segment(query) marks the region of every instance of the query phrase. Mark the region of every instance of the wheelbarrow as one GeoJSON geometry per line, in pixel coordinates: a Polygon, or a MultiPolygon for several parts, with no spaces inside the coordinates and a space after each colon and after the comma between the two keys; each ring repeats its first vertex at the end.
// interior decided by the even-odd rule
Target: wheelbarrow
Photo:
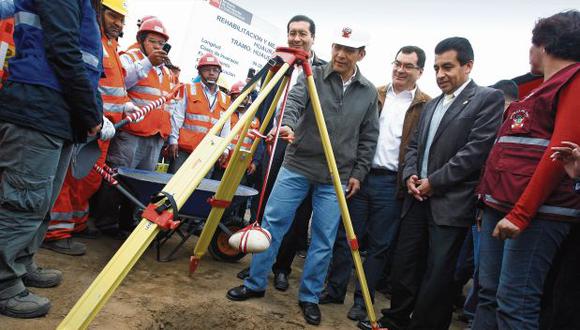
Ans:
{"type": "MultiPolygon", "coordinates": [[[[180,225],[175,229],[159,233],[155,242],[158,261],[165,262],[175,259],[175,254],[186,241],[193,235],[199,235],[207,217],[212,208],[208,201],[216,192],[220,181],[204,178],[198,187],[179,211],[177,216],[181,221],[180,225]],[[178,244],[166,255],[162,254],[163,245],[175,235],[179,238],[178,244]]],[[[171,178],[171,174],[125,168],[121,167],[116,170],[115,180],[119,181],[120,190],[124,188],[125,192],[121,191],[124,195],[130,194],[129,198],[141,209],[150,202],[152,196],[161,191],[171,178]]],[[[243,219],[236,217],[223,217],[219,225],[219,229],[214,235],[208,249],[213,258],[220,261],[233,262],[240,260],[246,255],[233,248],[228,244],[228,240],[231,235],[246,225],[243,219]]],[[[246,199],[251,196],[257,195],[258,191],[249,187],[240,185],[236,191],[234,199],[246,199]]]]}

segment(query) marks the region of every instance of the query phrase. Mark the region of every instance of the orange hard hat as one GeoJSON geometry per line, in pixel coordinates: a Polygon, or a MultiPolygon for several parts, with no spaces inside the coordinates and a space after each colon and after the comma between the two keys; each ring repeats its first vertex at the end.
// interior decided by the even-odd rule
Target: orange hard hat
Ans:
{"type": "Polygon", "coordinates": [[[206,66],[218,66],[220,70],[222,70],[222,66],[217,57],[210,53],[207,53],[201,57],[198,62],[197,67],[198,71],[201,67],[206,66]]]}
{"type": "Polygon", "coordinates": [[[230,91],[230,95],[233,94],[241,94],[242,91],[246,84],[245,82],[239,81],[235,83],[234,83],[231,88],[230,91]]]}
{"type": "Polygon", "coordinates": [[[141,23],[141,25],[138,32],[137,33],[137,37],[138,39],[141,34],[151,32],[156,33],[162,35],[166,40],[170,39],[165,28],[162,22],[158,18],[154,17],[144,17],[141,23]]]}

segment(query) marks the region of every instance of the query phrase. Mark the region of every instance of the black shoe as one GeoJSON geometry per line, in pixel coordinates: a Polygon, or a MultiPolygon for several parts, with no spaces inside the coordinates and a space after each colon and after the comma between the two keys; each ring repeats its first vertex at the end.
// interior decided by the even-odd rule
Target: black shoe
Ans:
{"type": "MultiPolygon", "coordinates": [[[[410,323],[410,319],[405,322],[406,321],[402,321],[396,320],[384,315],[378,320],[379,328],[386,328],[390,330],[402,330],[406,329],[409,325],[410,323]]],[[[359,321],[359,328],[363,329],[367,329],[367,328],[363,328],[360,326],[368,326],[368,330],[369,329],[371,329],[369,320],[359,321]],[[367,322],[364,324],[362,323],[367,322]]]]}
{"type": "Polygon", "coordinates": [[[240,279],[244,280],[249,277],[249,272],[250,272],[249,268],[244,268],[244,269],[239,272],[238,272],[236,276],[240,279]]]}
{"type": "Polygon", "coordinates": [[[286,291],[289,287],[288,275],[284,273],[280,272],[280,273],[274,275],[274,286],[277,290],[282,291],[286,291]]]}
{"type": "Polygon", "coordinates": [[[347,318],[348,318],[354,321],[361,321],[365,319],[366,319],[367,315],[365,307],[357,304],[354,304],[350,309],[348,313],[347,314],[347,318]]]}
{"type": "Polygon", "coordinates": [[[318,304],[307,302],[299,301],[299,305],[302,311],[304,318],[305,319],[307,323],[314,325],[319,325],[321,321],[321,313],[318,304]]]}
{"type": "Polygon", "coordinates": [[[321,294],[319,298],[319,304],[343,304],[344,300],[344,296],[342,299],[338,298],[336,298],[330,295],[327,290],[324,290],[321,294]]]}
{"type": "MultiPolygon", "coordinates": [[[[371,330],[373,329],[371,325],[369,320],[360,320],[357,324],[358,328],[364,330],[371,330]]],[[[387,328],[385,325],[383,325],[381,321],[377,321],[377,325],[379,329],[387,329],[387,328]]],[[[395,328],[388,328],[390,330],[392,330],[395,328]]]]}
{"type": "Polygon", "coordinates": [[[250,298],[259,298],[264,297],[265,293],[265,291],[253,291],[249,289],[243,285],[236,287],[229,290],[228,291],[226,295],[227,298],[233,301],[242,301],[246,300],[250,298]]]}

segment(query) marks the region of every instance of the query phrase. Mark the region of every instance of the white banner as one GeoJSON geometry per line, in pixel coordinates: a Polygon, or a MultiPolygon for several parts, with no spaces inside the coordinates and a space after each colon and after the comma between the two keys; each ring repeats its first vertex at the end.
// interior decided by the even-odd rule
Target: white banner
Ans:
{"type": "Polygon", "coordinates": [[[276,27],[265,20],[238,6],[230,0],[166,0],[162,1],[134,0],[129,2],[129,15],[126,21],[125,33],[126,37],[121,40],[122,45],[126,47],[134,42],[134,37],[137,31],[136,20],[144,16],[154,15],[161,19],[167,29],[170,36],[169,42],[172,46],[169,56],[173,63],[181,68],[180,80],[186,82],[197,76],[196,63],[202,55],[209,52],[217,56],[222,64],[223,76],[230,86],[238,80],[244,81],[250,68],[259,69],[266,63],[277,46],[285,45],[284,30],[285,26],[276,27]],[[162,6],[154,6],[163,2],[162,6]]]}

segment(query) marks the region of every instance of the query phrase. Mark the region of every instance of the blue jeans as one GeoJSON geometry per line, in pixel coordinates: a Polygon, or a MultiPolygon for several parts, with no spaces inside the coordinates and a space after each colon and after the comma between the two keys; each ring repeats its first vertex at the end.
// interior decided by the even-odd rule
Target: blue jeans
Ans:
{"type": "Polygon", "coordinates": [[[296,210],[311,189],[313,213],[311,224],[311,240],[304,266],[299,293],[299,301],[317,303],[325,280],[340,219],[340,210],[333,185],[329,184],[322,184],[310,181],[305,176],[282,167],[279,173],[267,203],[262,223],[262,227],[268,230],[272,236],[272,241],[269,249],[261,253],[254,254],[250,267],[250,276],[244,281],[244,285],[251,290],[258,291],[266,290],[267,279],[279,249],[282,239],[292,224],[296,210]]]}
{"type": "MultiPolygon", "coordinates": [[[[363,265],[367,281],[368,288],[372,297],[385,267],[388,250],[392,247],[394,239],[399,227],[401,203],[397,198],[397,173],[393,172],[386,175],[379,175],[369,174],[361,186],[361,190],[349,200],[349,210],[355,233],[359,241],[366,240],[368,254],[363,265]]],[[[333,253],[332,265],[330,269],[326,290],[331,297],[342,300],[344,299],[352,270],[353,262],[344,227],[341,225],[337,235],[333,253]]],[[[365,306],[360,285],[357,280],[355,291],[354,303],[361,306],[365,306]]]]}
{"type": "Polygon", "coordinates": [[[480,240],[479,291],[479,301],[474,320],[473,329],[539,329],[539,316],[545,279],[554,258],[559,247],[570,231],[571,224],[562,222],[542,220],[537,218],[533,219],[528,227],[517,238],[502,241],[491,236],[496,225],[506,214],[488,207],[484,211],[480,240]]]}

